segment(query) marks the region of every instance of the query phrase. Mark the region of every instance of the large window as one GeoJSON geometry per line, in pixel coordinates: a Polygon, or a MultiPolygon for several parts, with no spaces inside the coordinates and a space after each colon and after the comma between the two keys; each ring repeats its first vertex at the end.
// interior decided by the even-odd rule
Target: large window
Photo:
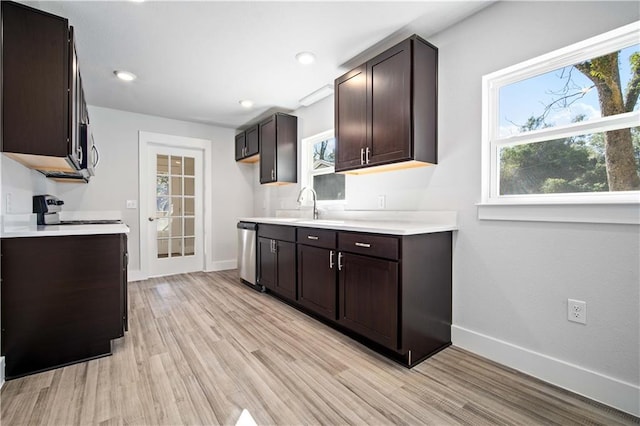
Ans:
{"type": "Polygon", "coordinates": [[[640,119],[638,100],[640,89],[640,23],[635,23],[602,35],[483,77],[483,203],[493,204],[618,203],[638,202],[640,198],[640,119]]]}
{"type": "Polygon", "coordinates": [[[345,175],[335,174],[334,163],[335,165],[335,140],[333,130],[330,130],[302,140],[302,172],[303,180],[302,185],[311,187],[316,191],[319,202],[327,203],[332,202],[344,202],[345,198],[345,175]]]}

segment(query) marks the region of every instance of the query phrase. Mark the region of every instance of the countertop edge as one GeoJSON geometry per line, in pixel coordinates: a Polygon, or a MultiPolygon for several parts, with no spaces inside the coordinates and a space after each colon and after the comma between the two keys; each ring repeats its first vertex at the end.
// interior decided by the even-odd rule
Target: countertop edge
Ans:
{"type": "Polygon", "coordinates": [[[38,226],[37,229],[19,229],[0,232],[0,238],[4,239],[11,238],[48,237],[46,236],[68,236],[91,235],[126,234],[130,232],[129,227],[125,224],[102,224],[98,225],[56,225],[38,226]]]}
{"type": "Polygon", "coordinates": [[[329,223],[315,222],[309,219],[290,219],[274,218],[247,217],[238,219],[241,221],[263,224],[289,226],[342,231],[374,233],[381,234],[402,236],[454,231],[458,230],[457,225],[453,224],[432,224],[417,222],[407,222],[379,221],[381,222],[351,220],[337,221],[334,223],[329,223]]]}

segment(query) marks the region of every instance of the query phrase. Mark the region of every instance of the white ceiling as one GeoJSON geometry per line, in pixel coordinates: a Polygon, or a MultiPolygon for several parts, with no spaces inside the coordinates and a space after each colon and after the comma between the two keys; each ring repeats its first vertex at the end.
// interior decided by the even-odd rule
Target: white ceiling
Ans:
{"type": "Polygon", "coordinates": [[[335,78],[387,47],[414,33],[426,38],[486,7],[492,1],[449,1],[289,2],[245,1],[223,2],[149,1],[138,3],[127,1],[47,1],[27,3],[67,18],[75,28],[78,53],[88,104],[183,120],[201,122],[237,128],[273,109],[288,111],[298,108],[300,99],[325,85],[332,84],[335,78]],[[316,64],[304,66],[295,61],[295,53],[311,50],[317,56],[316,64]],[[115,78],[112,72],[117,69],[127,70],[139,76],[133,83],[124,83],[115,78]],[[252,99],[256,105],[250,110],[243,109],[237,102],[242,99],[252,99]]]}

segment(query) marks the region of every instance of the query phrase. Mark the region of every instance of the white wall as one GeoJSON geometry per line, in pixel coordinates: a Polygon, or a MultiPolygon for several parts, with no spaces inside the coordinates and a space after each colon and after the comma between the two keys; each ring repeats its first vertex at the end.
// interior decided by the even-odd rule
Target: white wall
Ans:
{"type": "MultiPolygon", "coordinates": [[[[458,210],[460,231],[455,235],[453,301],[454,343],[577,392],[639,414],[640,350],[639,283],[640,235],[638,226],[528,222],[478,221],[476,203],[480,202],[481,77],[485,74],[626,24],[639,18],[640,10],[635,2],[499,2],[460,24],[427,39],[439,47],[439,164],[433,167],[361,176],[347,176],[347,209],[375,209],[377,195],[386,195],[388,210],[458,210]],[[567,297],[587,301],[588,323],[584,325],[567,322],[567,297]]],[[[296,112],[300,119],[300,137],[307,137],[333,127],[333,97],[296,112]]],[[[256,187],[256,212],[272,215],[277,208],[295,208],[296,188],[262,188],[256,187]]]]}
{"type": "Polygon", "coordinates": [[[40,173],[27,168],[14,160],[2,155],[0,161],[0,167],[2,175],[1,186],[1,211],[3,215],[8,214],[19,214],[32,213],[32,196],[51,193],[55,194],[56,188],[55,182],[46,178],[40,173]],[[10,211],[7,211],[7,197],[10,197],[11,201],[10,211]]]}

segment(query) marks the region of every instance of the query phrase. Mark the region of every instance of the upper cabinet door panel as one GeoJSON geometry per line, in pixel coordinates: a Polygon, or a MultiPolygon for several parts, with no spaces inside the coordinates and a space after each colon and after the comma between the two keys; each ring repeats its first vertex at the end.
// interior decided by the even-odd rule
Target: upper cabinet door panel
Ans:
{"type": "Polygon", "coordinates": [[[235,157],[236,161],[240,160],[244,157],[245,139],[245,134],[244,132],[237,135],[236,134],[235,141],[235,157]]]}
{"type": "Polygon", "coordinates": [[[259,140],[258,125],[255,125],[250,128],[246,130],[246,142],[245,140],[246,148],[246,156],[251,156],[255,155],[259,153],[259,140]]]}
{"type": "Polygon", "coordinates": [[[410,159],[411,153],[411,40],[407,40],[399,45],[385,52],[367,63],[368,81],[368,91],[370,95],[369,122],[369,151],[366,159],[369,166],[393,161],[410,159]]]}
{"type": "Polygon", "coordinates": [[[69,29],[67,20],[17,4],[2,1],[2,33],[3,131],[3,151],[9,152],[62,157],[66,157],[69,150],[69,29]]]}
{"type": "Polygon", "coordinates": [[[276,168],[276,123],[275,116],[259,124],[259,134],[261,159],[260,160],[260,184],[275,182],[276,168]]]}
{"type": "Polygon", "coordinates": [[[335,103],[336,153],[335,170],[339,171],[361,166],[364,160],[364,150],[367,139],[367,82],[366,69],[364,65],[355,69],[336,80],[335,85],[335,103]]]}

